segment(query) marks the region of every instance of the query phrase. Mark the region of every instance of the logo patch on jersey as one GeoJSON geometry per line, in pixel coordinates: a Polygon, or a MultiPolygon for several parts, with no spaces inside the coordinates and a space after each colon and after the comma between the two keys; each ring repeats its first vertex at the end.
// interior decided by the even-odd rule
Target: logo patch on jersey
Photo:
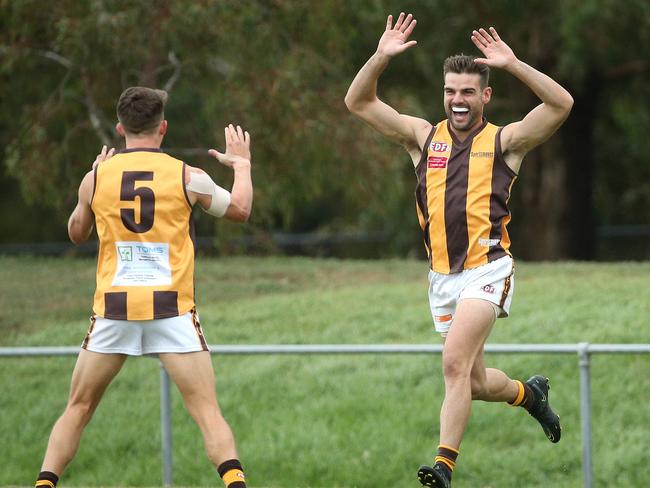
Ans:
{"type": "Polygon", "coordinates": [[[490,151],[481,151],[477,152],[471,152],[470,155],[473,158],[493,158],[494,156],[494,152],[490,151]]]}
{"type": "Polygon", "coordinates": [[[443,153],[447,152],[449,150],[449,146],[448,144],[444,142],[432,141],[430,145],[430,150],[434,152],[438,152],[443,153]]]}
{"type": "Polygon", "coordinates": [[[172,275],[170,262],[169,243],[162,243],[127,241],[116,241],[117,261],[112,286],[166,286],[172,284],[172,275]]]}
{"type": "Polygon", "coordinates": [[[490,247],[498,245],[500,243],[500,239],[493,239],[479,238],[478,241],[479,245],[483,247],[490,247]]]}
{"type": "Polygon", "coordinates": [[[117,248],[119,255],[121,261],[132,261],[133,259],[133,250],[132,246],[117,246],[117,248]]]}
{"type": "Polygon", "coordinates": [[[433,169],[442,168],[446,168],[448,157],[428,156],[428,168],[435,168],[433,169]]]}

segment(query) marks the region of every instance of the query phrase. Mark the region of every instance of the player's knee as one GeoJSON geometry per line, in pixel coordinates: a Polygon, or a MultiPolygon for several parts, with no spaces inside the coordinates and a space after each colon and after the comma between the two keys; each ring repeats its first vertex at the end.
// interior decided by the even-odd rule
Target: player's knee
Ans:
{"type": "Polygon", "coordinates": [[[67,406],[66,411],[67,415],[73,416],[80,424],[85,425],[89,422],[96,408],[97,403],[87,399],[71,399],[67,406]]]}
{"type": "Polygon", "coordinates": [[[189,413],[199,425],[209,425],[222,419],[221,411],[217,402],[210,398],[200,395],[198,395],[191,398],[186,398],[185,403],[189,413]]]}
{"type": "Polygon", "coordinates": [[[471,370],[471,364],[461,355],[450,352],[443,355],[443,373],[445,380],[449,380],[453,381],[467,378],[470,374],[471,370]]]}
{"type": "Polygon", "coordinates": [[[228,425],[221,412],[217,403],[213,402],[199,402],[201,403],[186,404],[188,411],[203,434],[206,441],[206,450],[210,451],[208,444],[210,440],[219,436],[219,432],[225,429],[228,429],[228,425]]]}

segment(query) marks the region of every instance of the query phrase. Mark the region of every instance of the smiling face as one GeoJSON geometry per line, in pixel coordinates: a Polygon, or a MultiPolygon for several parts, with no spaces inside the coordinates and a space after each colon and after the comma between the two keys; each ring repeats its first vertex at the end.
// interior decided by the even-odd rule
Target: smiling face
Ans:
{"type": "Polygon", "coordinates": [[[470,131],[480,124],[482,121],[484,105],[488,103],[490,99],[492,91],[490,87],[481,88],[481,80],[480,75],[473,73],[457,73],[449,72],[445,75],[444,92],[444,107],[449,123],[454,130],[461,133],[470,131]]]}

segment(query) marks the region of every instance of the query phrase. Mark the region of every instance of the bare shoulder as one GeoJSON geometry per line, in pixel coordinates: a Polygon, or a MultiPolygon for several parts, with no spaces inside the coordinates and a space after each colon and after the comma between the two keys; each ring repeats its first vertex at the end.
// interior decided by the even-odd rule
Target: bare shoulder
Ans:
{"type": "Polygon", "coordinates": [[[92,196],[94,192],[95,180],[95,170],[91,170],[86,173],[81,181],[79,188],[78,194],[80,203],[90,203],[92,196]]]}
{"type": "Polygon", "coordinates": [[[420,118],[421,122],[417,129],[416,135],[417,137],[419,148],[423,150],[427,139],[433,128],[433,124],[425,120],[421,119],[420,118]]]}
{"type": "Polygon", "coordinates": [[[94,188],[95,176],[95,170],[91,170],[86,173],[81,181],[80,186],[80,191],[83,190],[91,190],[94,188]]]}
{"type": "Polygon", "coordinates": [[[184,171],[184,178],[185,184],[189,184],[190,178],[191,173],[203,174],[207,174],[203,169],[185,164],[184,171]]]}
{"type": "Polygon", "coordinates": [[[409,124],[412,130],[416,140],[421,149],[433,126],[431,123],[424,119],[412,116],[406,115],[402,115],[407,123],[409,124]]]}
{"type": "Polygon", "coordinates": [[[513,122],[504,126],[501,131],[500,136],[501,148],[504,153],[513,149],[512,145],[513,135],[516,129],[516,125],[521,122],[513,122]]]}
{"type": "Polygon", "coordinates": [[[500,144],[504,160],[509,168],[513,171],[518,174],[524,157],[527,152],[525,148],[520,145],[517,145],[513,135],[517,129],[517,125],[521,123],[520,121],[508,124],[502,128],[500,135],[500,144]]]}
{"type": "Polygon", "coordinates": [[[417,165],[419,161],[427,139],[433,127],[431,123],[424,119],[416,117],[404,115],[407,122],[411,127],[413,134],[413,140],[403,144],[410,155],[414,165],[417,165]]]}

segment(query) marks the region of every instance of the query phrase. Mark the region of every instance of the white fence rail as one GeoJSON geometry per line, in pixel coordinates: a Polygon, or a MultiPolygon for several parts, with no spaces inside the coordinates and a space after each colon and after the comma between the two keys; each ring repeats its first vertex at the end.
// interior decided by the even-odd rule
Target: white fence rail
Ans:
{"type": "MultiPolygon", "coordinates": [[[[583,488],[593,488],[593,474],[591,428],[591,389],[590,370],[591,354],[650,354],[650,344],[601,344],[579,343],[577,344],[489,344],[485,346],[485,353],[516,354],[577,354],[580,374],[580,410],[582,441],[582,456],[583,488]]],[[[409,345],[321,344],[317,345],[210,345],[212,355],[251,355],[288,354],[292,355],[335,354],[441,354],[443,345],[409,345]]],[[[163,470],[163,482],[165,486],[173,486],[170,379],[161,363],[161,419],[163,470]]],[[[78,354],[79,347],[16,347],[14,348],[0,348],[0,357],[43,356],[73,356],[78,354]]]]}

